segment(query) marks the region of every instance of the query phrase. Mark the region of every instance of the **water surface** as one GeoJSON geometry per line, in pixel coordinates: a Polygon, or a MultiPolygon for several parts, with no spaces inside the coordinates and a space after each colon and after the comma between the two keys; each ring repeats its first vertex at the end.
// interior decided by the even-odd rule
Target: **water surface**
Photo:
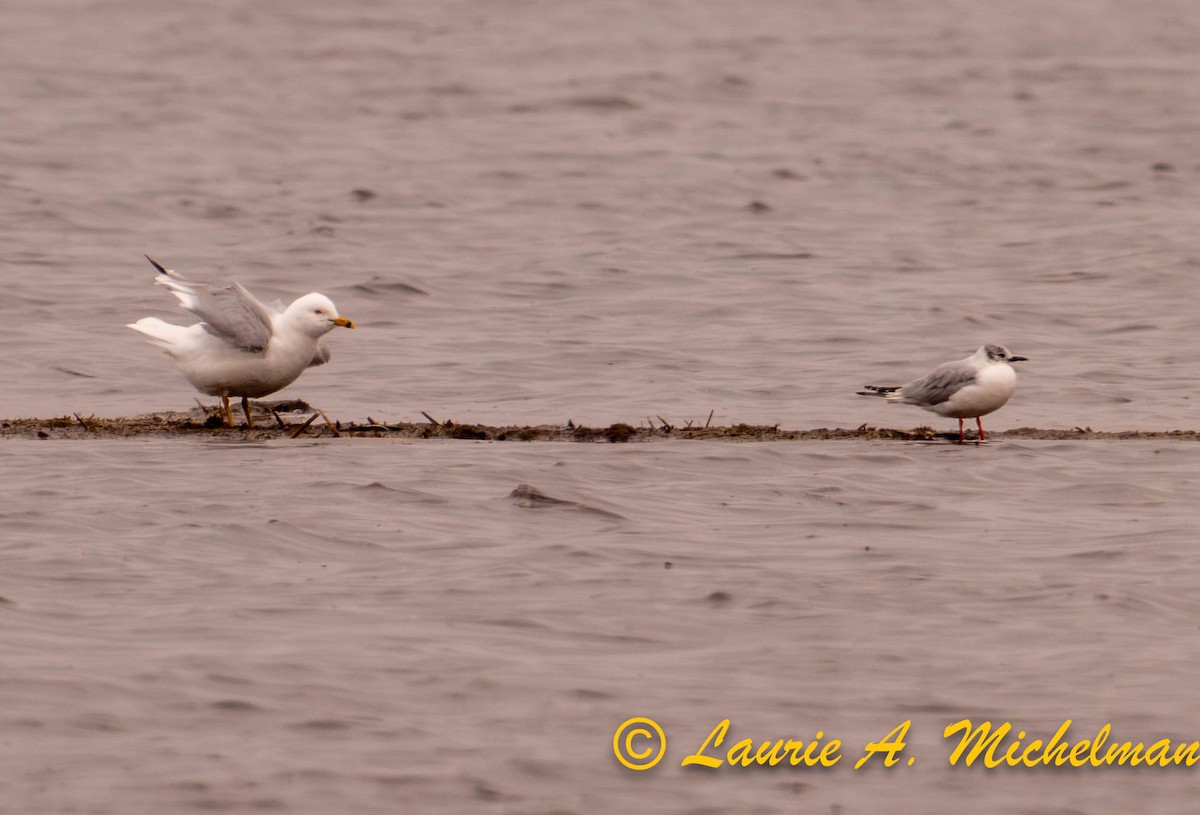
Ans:
{"type": "MultiPolygon", "coordinates": [[[[1195,231],[1198,7],[1125,3],[619,2],[251,5],[57,1],[5,8],[0,91],[1,344],[0,416],[129,415],[190,408],[194,394],[163,356],[122,325],[148,315],[184,320],[141,253],[197,278],[232,275],[266,300],[323,290],[362,328],[329,338],[334,359],[279,395],[306,399],[342,421],[448,419],[494,425],[706,420],[805,428],[954,423],[852,394],[864,383],[897,384],[992,341],[1028,357],[1014,401],[986,420],[988,428],[1193,429],[1195,231]]],[[[0,506],[0,751],[7,781],[0,810],[17,812],[832,813],[961,810],[1001,813],[1180,811],[1200,793],[1193,770],[992,770],[947,767],[941,728],[961,718],[1005,720],[1046,737],[1069,717],[1080,740],[1110,721],[1118,739],[1198,740],[1196,492],[1200,477],[1192,442],[1005,441],[979,446],[871,441],[590,445],[451,442],[5,439],[0,506]],[[911,767],[832,770],[686,771],[678,762],[727,716],[737,737],[810,739],[817,729],[858,746],[911,718],[911,767]],[[646,774],[623,770],[610,749],[615,726],[635,714],[656,718],[668,733],[668,759],[646,774]],[[511,494],[524,483],[563,504],[511,494]]]]}

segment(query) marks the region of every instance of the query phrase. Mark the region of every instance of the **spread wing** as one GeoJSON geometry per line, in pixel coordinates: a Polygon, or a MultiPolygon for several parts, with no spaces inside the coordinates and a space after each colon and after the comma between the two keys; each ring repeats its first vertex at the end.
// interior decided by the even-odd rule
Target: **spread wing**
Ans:
{"type": "Polygon", "coordinates": [[[968,360],[946,363],[937,367],[927,376],[904,385],[899,392],[904,402],[921,405],[937,405],[948,401],[957,391],[976,382],[977,370],[968,360]]]}
{"type": "Polygon", "coordinates": [[[309,364],[309,367],[313,367],[327,363],[331,357],[330,351],[322,345],[318,344],[316,352],[313,358],[309,364]]]}
{"type": "Polygon", "coordinates": [[[147,257],[160,273],[155,282],[165,286],[176,295],[182,306],[202,320],[207,331],[246,351],[260,352],[265,349],[272,335],[272,312],[238,283],[211,284],[191,282],[147,257]]]}

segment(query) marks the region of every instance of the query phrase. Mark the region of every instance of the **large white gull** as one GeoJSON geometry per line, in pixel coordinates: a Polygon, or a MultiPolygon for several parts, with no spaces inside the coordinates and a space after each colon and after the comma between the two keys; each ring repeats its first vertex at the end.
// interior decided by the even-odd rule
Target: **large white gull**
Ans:
{"type": "Polygon", "coordinates": [[[202,320],[192,326],[180,326],[150,316],[128,325],[171,356],[187,380],[202,393],[221,397],[223,416],[229,427],[235,426],[228,398],[241,397],[248,427],[253,427],[247,399],[265,396],[291,384],[309,367],[327,362],[330,356],[319,340],[334,327],[355,328],[353,322],[339,315],[331,299],[320,293],[304,294],[281,311],[261,303],[237,282],[205,284],[189,281],[146,256],[159,273],[154,283],[165,286],[178,298],[182,306],[202,320]]]}

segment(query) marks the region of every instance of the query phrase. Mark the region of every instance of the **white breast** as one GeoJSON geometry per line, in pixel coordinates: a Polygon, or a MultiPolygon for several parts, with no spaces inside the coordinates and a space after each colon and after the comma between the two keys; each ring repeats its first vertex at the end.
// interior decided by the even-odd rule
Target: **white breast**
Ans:
{"type": "Polygon", "coordinates": [[[1015,391],[1016,375],[1012,367],[1006,363],[987,365],[981,370],[975,383],[960,389],[946,402],[929,408],[940,415],[953,418],[974,418],[989,414],[1003,406],[1011,397],[1015,391]]]}

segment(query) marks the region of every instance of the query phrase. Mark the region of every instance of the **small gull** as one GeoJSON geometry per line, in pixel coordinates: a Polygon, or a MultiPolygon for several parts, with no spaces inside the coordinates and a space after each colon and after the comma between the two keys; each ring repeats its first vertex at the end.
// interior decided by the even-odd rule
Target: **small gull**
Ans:
{"type": "Polygon", "coordinates": [[[980,418],[1002,407],[1014,393],[1016,382],[1016,373],[1009,363],[1028,360],[1024,357],[1012,355],[1007,348],[995,345],[985,345],[965,359],[942,364],[925,376],[901,386],[863,386],[867,389],[857,394],[882,397],[892,402],[915,405],[943,416],[959,419],[959,442],[964,440],[963,419],[976,418],[980,440],[986,439],[980,418]]]}
{"type": "Polygon", "coordinates": [[[190,327],[173,324],[149,316],[127,326],[141,333],[172,357],[187,380],[202,393],[221,397],[223,416],[229,427],[235,426],[228,397],[241,397],[248,427],[253,427],[248,400],[274,393],[296,380],[306,368],[327,362],[331,356],[318,340],[335,327],[355,328],[352,321],[340,316],[330,298],[318,293],[305,294],[281,310],[262,304],[238,283],[208,284],[189,281],[146,256],[159,273],[154,283],[166,286],[184,307],[202,320],[190,327]]]}

